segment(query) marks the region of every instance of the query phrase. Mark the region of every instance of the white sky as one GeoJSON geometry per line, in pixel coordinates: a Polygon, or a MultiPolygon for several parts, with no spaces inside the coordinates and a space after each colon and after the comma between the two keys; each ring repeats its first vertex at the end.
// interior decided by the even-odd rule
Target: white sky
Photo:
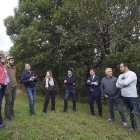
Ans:
{"type": "Polygon", "coordinates": [[[7,16],[12,15],[13,15],[14,11],[14,8],[18,6],[18,0],[0,0],[0,50],[4,51],[8,51],[13,44],[12,43],[9,37],[9,36],[6,35],[6,29],[4,25],[4,21],[3,21],[7,16]]]}

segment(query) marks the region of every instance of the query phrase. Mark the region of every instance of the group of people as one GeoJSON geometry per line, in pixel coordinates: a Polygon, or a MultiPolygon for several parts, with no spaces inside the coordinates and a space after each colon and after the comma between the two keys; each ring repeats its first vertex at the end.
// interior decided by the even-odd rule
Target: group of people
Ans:
{"type": "MultiPolygon", "coordinates": [[[[137,77],[135,73],[129,70],[129,66],[125,63],[120,63],[120,69],[122,73],[118,78],[113,75],[112,68],[105,68],[105,77],[101,78],[96,75],[96,70],[92,67],[89,72],[90,75],[86,82],[88,88],[89,100],[89,106],[91,115],[96,115],[94,108],[94,101],[96,101],[99,116],[102,117],[102,96],[105,96],[109,111],[110,115],[108,121],[115,122],[114,106],[115,104],[120,114],[123,126],[127,128],[127,122],[126,118],[121,101],[120,97],[123,98],[124,102],[129,110],[130,116],[131,126],[130,130],[134,130],[137,128],[135,112],[136,112],[140,118],[140,108],[136,84],[137,86],[137,77]]],[[[16,95],[17,84],[16,77],[16,68],[14,64],[14,57],[11,56],[7,57],[7,61],[6,65],[2,55],[0,55],[0,129],[4,129],[4,124],[2,118],[1,112],[2,108],[2,100],[5,95],[5,118],[12,120],[14,117],[14,102],[16,95]]],[[[30,64],[25,64],[24,72],[22,74],[20,80],[21,84],[24,84],[28,96],[29,102],[29,112],[31,116],[35,116],[35,111],[34,107],[36,94],[36,88],[37,76],[35,72],[31,70],[30,64]]],[[[49,101],[51,98],[51,111],[55,111],[55,97],[58,90],[58,85],[56,80],[53,76],[51,71],[47,71],[44,79],[42,84],[44,89],[45,94],[45,98],[43,107],[42,111],[42,115],[45,115],[47,112],[49,101]]],[[[70,95],[72,97],[73,107],[73,111],[76,112],[76,79],[73,74],[73,70],[69,69],[66,77],[64,80],[64,84],[66,85],[66,89],[64,99],[64,107],[63,112],[68,112],[68,99],[70,95]]]]}
{"type": "MultiPolygon", "coordinates": [[[[35,111],[34,106],[36,94],[36,89],[37,75],[31,69],[31,68],[30,64],[25,64],[25,69],[21,76],[20,82],[25,85],[25,88],[27,92],[29,100],[29,103],[30,115],[33,116],[35,115],[35,111]]],[[[43,116],[46,112],[47,114],[48,103],[49,105],[49,101],[51,98],[51,111],[55,111],[55,98],[56,94],[58,91],[58,86],[57,82],[55,78],[53,78],[52,71],[47,70],[46,75],[43,81],[43,87],[45,94],[45,99],[42,112],[43,116]]],[[[64,108],[63,112],[67,112],[68,108],[68,100],[69,96],[72,96],[73,102],[73,111],[76,112],[76,102],[75,89],[75,85],[76,79],[73,75],[73,74],[72,70],[68,70],[68,74],[65,79],[64,82],[65,85],[66,83],[66,91],[64,99],[64,108]]]]}
{"type": "Polygon", "coordinates": [[[123,108],[121,100],[121,98],[123,99],[125,104],[129,111],[130,117],[131,126],[129,130],[134,130],[137,128],[136,119],[136,114],[135,116],[136,113],[139,118],[140,116],[140,107],[138,95],[137,90],[137,77],[135,73],[133,71],[129,70],[129,65],[126,63],[121,63],[120,66],[120,70],[122,74],[120,74],[118,78],[114,76],[113,77],[113,73],[112,68],[106,68],[105,71],[105,77],[101,78],[97,76],[96,75],[95,69],[90,69],[90,76],[87,81],[88,88],[89,94],[89,102],[90,110],[92,115],[95,115],[94,106],[93,107],[94,101],[96,101],[98,108],[98,113],[102,118],[102,108],[101,97],[104,96],[106,100],[108,107],[108,108],[110,115],[110,119],[108,119],[108,121],[115,122],[114,105],[116,106],[119,112],[122,121],[123,127],[127,127],[127,122],[125,114],[123,108]]]}
{"type": "Polygon", "coordinates": [[[0,129],[4,129],[5,128],[4,125],[2,117],[2,112],[1,114],[2,106],[2,102],[4,95],[5,97],[5,118],[9,120],[12,120],[14,117],[14,103],[16,95],[17,86],[16,75],[16,67],[14,65],[14,58],[11,56],[7,57],[7,62],[5,65],[5,60],[3,56],[1,54],[0,56],[0,129]]]}

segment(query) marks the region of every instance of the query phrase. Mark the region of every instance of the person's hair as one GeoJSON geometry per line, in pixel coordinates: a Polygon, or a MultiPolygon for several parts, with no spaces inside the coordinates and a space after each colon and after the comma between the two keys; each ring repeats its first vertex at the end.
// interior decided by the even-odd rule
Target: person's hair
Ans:
{"type": "Polygon", "coordinates": [[[24,66],[24,71],[26,68],[25,69],[26,65],[31,65],[29,63],[25,63],[24,66]]]}
{"type": "Polygon", "coordinates": [[[123,64],[125,68],[126,67],[129,69],[130,66],[129,65],[127,62],[123,62],[119,64],[123,64]]]}
{"type": "Polygon", "coordinates": [[[90,71],[92,71],[96,72],[96,69],[94,68],[90,68],[90,71]]]}
{"type": "Polygon", "coordinates": [[[109,71],[107,70],[112,70],[112,68],[109,68],[109,67],[105,69],[105,74],[109,71]]]}
{"type": "Polygon", "coordinates": [[[73,68],[69,68],[68,71],[71,71],[73,74],[73,68]]]}
{"type": "MultiPolygon", "coordinates": [[[[50,77],[53,77],[52,72],[53,71],[49,70],[45,73],[47,74],[48,71],[50,73],[50,77]]],[[[47,76],[44,77],[47,78],[47,76]]]]}

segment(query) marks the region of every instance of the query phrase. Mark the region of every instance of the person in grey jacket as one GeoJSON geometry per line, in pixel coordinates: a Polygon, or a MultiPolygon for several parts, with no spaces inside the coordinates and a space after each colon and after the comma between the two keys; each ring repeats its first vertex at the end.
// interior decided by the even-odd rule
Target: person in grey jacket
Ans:
{"type": "Polygon", "coordinates": [[[119,77],[117,81],[116,86],[121,89],[121,94],[127,107],[128,107],[130,115],[131,126],[130,130],[134,131],[137,127],[135,114],[134,113],[136,109],[136,106],[138,97],[136,85],[137,85],[137,78],[136,74],[132,71],[129,70],[129,67],[127,63],[121,63],[120,65],[120,69],[122,73],[119,77]]]}
{"type": "Polygon", "coordinates": [[[120,98],[119,97],[119,92],[120,92],[119,88],[116,87],[117,78],[113,76],[112,68],[106,68],[105,73],[106,75],[103,79],[102,77],[101,84],[101,91],[104,96],[105,96],[109,110],[110,114],[110,119],[108,120],[114,122],[115,120],[114,109],[113,105],[115,104],[120,114],[124,128],[125,127],[127,126],[126,118],[122,107],[120,98]]]}

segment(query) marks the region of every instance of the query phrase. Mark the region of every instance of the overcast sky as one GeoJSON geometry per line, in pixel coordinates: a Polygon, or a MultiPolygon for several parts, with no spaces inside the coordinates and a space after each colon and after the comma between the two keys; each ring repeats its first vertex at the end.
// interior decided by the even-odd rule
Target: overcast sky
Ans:
{"type": "Polygon", "coordinates": [[[9,36],[6,35],[6,28],[5,28],[3,20],[8,16],[11,15],[13,15],[14,11],[14,8],[18,6],[18,0],[0,0],[0,50],[7,51],[9,50],[12,45],[12,43],[9,37],[9,36]]]}

